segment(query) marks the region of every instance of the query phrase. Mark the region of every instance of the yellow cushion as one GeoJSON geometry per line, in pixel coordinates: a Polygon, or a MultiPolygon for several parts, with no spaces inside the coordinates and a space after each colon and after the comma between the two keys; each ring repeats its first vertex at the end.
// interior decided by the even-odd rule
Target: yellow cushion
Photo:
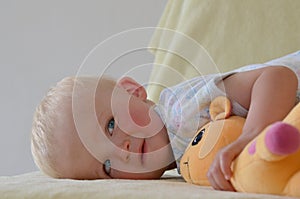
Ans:
{"type": "MultiPolygon", "coordinates": [[[[260,63],[298,50],[300,46],[300,0],[205,0],[169,0],[159,23],[157,27],[167,28],[181,32],[194,39],[207,50],[208,53],[212,58],[220,71],[227,71],[245,65],[255,63],[260,63]]],[[[157,50],[158,51],[154,51],[155,59],[155,65],[150,78],[150,82],[156,82],[161,83],[165,86],[170,86],[182,81],[182,79],[174,80],[167,70],[162,69],[161,65],[170,66],[188,78],[198,75],[188,62],[184,60],[178,55],[157,50]]],[[[175,38],[167,38],[161,31],[157,31],[154,35],[152,40],[149,46],[159,49],[163,42],[169,41],[170,45],[176,48],[180,48],[184,46],[184,42],[175,38]]],[[[147,89],[150,99],[157,101],[160,92],[163,87],[156,85],[149,85],[147,89]]]]}

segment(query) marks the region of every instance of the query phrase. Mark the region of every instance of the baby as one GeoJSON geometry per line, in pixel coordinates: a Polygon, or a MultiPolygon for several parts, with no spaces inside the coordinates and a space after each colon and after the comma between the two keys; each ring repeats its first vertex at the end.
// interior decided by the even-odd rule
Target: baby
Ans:
{"type": "Polygon", "coordinates": [[[297,93],[299,76],[296,72],[300,70],[300,51],[263,64],[251,65],[230,72],[197,77],[170,88],[163,89],[158,105],[147,99],[145,88],[131,78],[124,77],[117,81],[104,76],[100,78],[88,77],[65,78],[49,91],[38,107],[34,116],[32,132],[32,152],[36,163],[42,171],[51,176],[57,178],[88,179],[111,178],[150,179],[158,178],[167,170],[178,167],[181,156],[197,130],[201,126],[209,121],[208,107],[211,100],[219,95],[226,95],[231,101],[233,105],[233,114],[246,117],[246,122],[241,136],[233,143],[220,150],[207,175],[211,184],[215,189],[224,190],[234,190],[229,181],[231,174],[230,166],[235,157],[240,153],[245,146],[269,124],[283,119],[298,101],[297,93]]]}
{"type": "Polygon", "coordinates": [[[104,77],[100,79],[92,77],[80,77],[78,78],[66,78],[59,82],[56,87],[50,90],[35,113],[32,134],[32,150],[37,164],[44,172],[53,177],[60,178],[87,179],[110,178],[123,178],[138,179],[159,178],[166,169],[175,167],[171,147],[168,145],[169,141],[166,129],[162,122],[152,108],[155,104],[147,99],[145,89],[132,79],[127,77],[123,78],[117,83],[110,78],[104,77]],[[87,142],[96,140],[91,136],[98,137],[99,143],[94,144],[100,147],[99,149],[85,146],[82,140],[79,136],[90,135],[91,131],[95,133],[89,137],[87,142]],[[72,104],[76,103],[79,99],[80,108],[86,110],[80,111],[80,118],[74,118],[76,108],[72,108],[72,104]],[[89,104],[96,118],[96,125],[90,124],[89,113],[89,104]],[[88,99],[90,94],[95,97],[93,102],[89,103],[88,99]],[[75,86],[79,93],[72,96],[73,90],[75,86]],[[81,132],[77,132],[83,123],[84,128],[81,132]],[[151,151],[159,151],[157,154],[149,155],[151,151]],[[101,157],[94,157],[99,153],[101,157]],[[96,83],[96,92],[93,88],[96,83]],[[154,135],[155,128],[157,131],[154,135]],[[154,118],[150,118],[153,114],[154,118]]]}

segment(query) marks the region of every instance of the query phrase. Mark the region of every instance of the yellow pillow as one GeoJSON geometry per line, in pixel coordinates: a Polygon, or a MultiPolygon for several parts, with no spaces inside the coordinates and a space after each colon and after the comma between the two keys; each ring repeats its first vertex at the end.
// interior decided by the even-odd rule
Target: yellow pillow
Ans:
{"type": "MultiPolygon", "coordinates": [[[[248,64],[264,62],[298,50],[300,46],[300,0],[205,0],[169,0],[158,25],[158,27],[170,29],[180,32],[195,40],[206,49],[221,72],[230,70],[248,64]]],[[[199,74],[195,73],[195,69],[188,62],[178,55],[158,50],[154,51],[155,59],[154,67],[149,81],[163,84],[163,86],[155,85],[149,85],[147,89],[150,99],[157,101],[161,90],[165,86],[170,86],[182,81],[182,79],[174,80],[170,74],[160,66],[164,65],[171,67],[180,72],[184,77],[189,78],[199,74]]],[[[160,48],[162,42],[169,41],[171,47],[180,48],[184,45],[183,41],[175,38],[166,38],[162,31],[156,31],[149,46],[156,48],[160,48]]],[[[206,67],[204,64],[196,67],[206,67]]]]}

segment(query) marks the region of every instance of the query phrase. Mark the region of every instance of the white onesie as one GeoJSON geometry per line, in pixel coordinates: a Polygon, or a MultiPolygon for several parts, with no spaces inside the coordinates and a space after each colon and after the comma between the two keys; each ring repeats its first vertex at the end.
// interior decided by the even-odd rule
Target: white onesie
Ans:
{"type": "MultiPolygon", "coordinates": [[[[156,106],[155,109],[162,119],[167,129],[171,145],[177,165],[179,171],[179,163],[182,156],[191,140],[194,136],[197,130],[205,124],[210,121],[209,108],[210,103],[216,96],[226,96],[225,92],[220,89],[217,86],[223,79],[235,73],[252,70],[273,65],[281,65],[292,69],[297,75],[299,84],[298,85],[297,97],[296,101],[299,102],[300,90],[300,51],[296,52],[274,60],[272,60],[263,64],[258,64],[248,65],[232,71],[220,74],[215,74],[203,76],[199,76],[169,88],[165,89],[161,92],[159,102],[156,106]]],[[[248,111],[235,101],[231,100],[232,106],[232,114],[244,117],[246,117],[248,111]]]]}

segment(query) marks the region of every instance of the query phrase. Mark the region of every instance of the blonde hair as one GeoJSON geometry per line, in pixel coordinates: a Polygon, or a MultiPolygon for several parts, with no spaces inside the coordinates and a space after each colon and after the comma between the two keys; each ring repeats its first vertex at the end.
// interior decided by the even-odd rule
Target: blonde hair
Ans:
{"type": "Polygon", "coordinates": [[[58,119],[61,114],[71,114],[71,108],[73,89],[75,83],[81,86],[88,86],[89,82],[94,81],[98,81],[102,80],[115,84],[115,80],[111,78],[105,76],[100,79],[95,77],[69,77],[65,78],[59,82],[54,87],[50,88],[46,95],[36,109],[33,117],[33,121],[31,135],[31,149],[34,161],[41,171],[50,176],[56,178],[61,178],[63,175],[57,167],[57,142],[54,132],[57,127],[58,119]],[[67,107],[62,107],[67,104],[69,107],[70,111],[66,110],[67,107]]]}
{"type": "Polygon", "coordinates": [[[48,175],[57,178],[61,175],[55,166],[55,153],[54,148],[56,140],[53,132],[55,129],[55,124],[57,121],[58,114],[57,109],[61,105],[62,101],[71,103],[72,93],[74,82],[74,77],[67,77],[57,83],[55,87],[50,88],[46,95],[36,109],[33,118],[32,130],[31,135],[31,149],[34,160],[39,169],[48,175]]]}

